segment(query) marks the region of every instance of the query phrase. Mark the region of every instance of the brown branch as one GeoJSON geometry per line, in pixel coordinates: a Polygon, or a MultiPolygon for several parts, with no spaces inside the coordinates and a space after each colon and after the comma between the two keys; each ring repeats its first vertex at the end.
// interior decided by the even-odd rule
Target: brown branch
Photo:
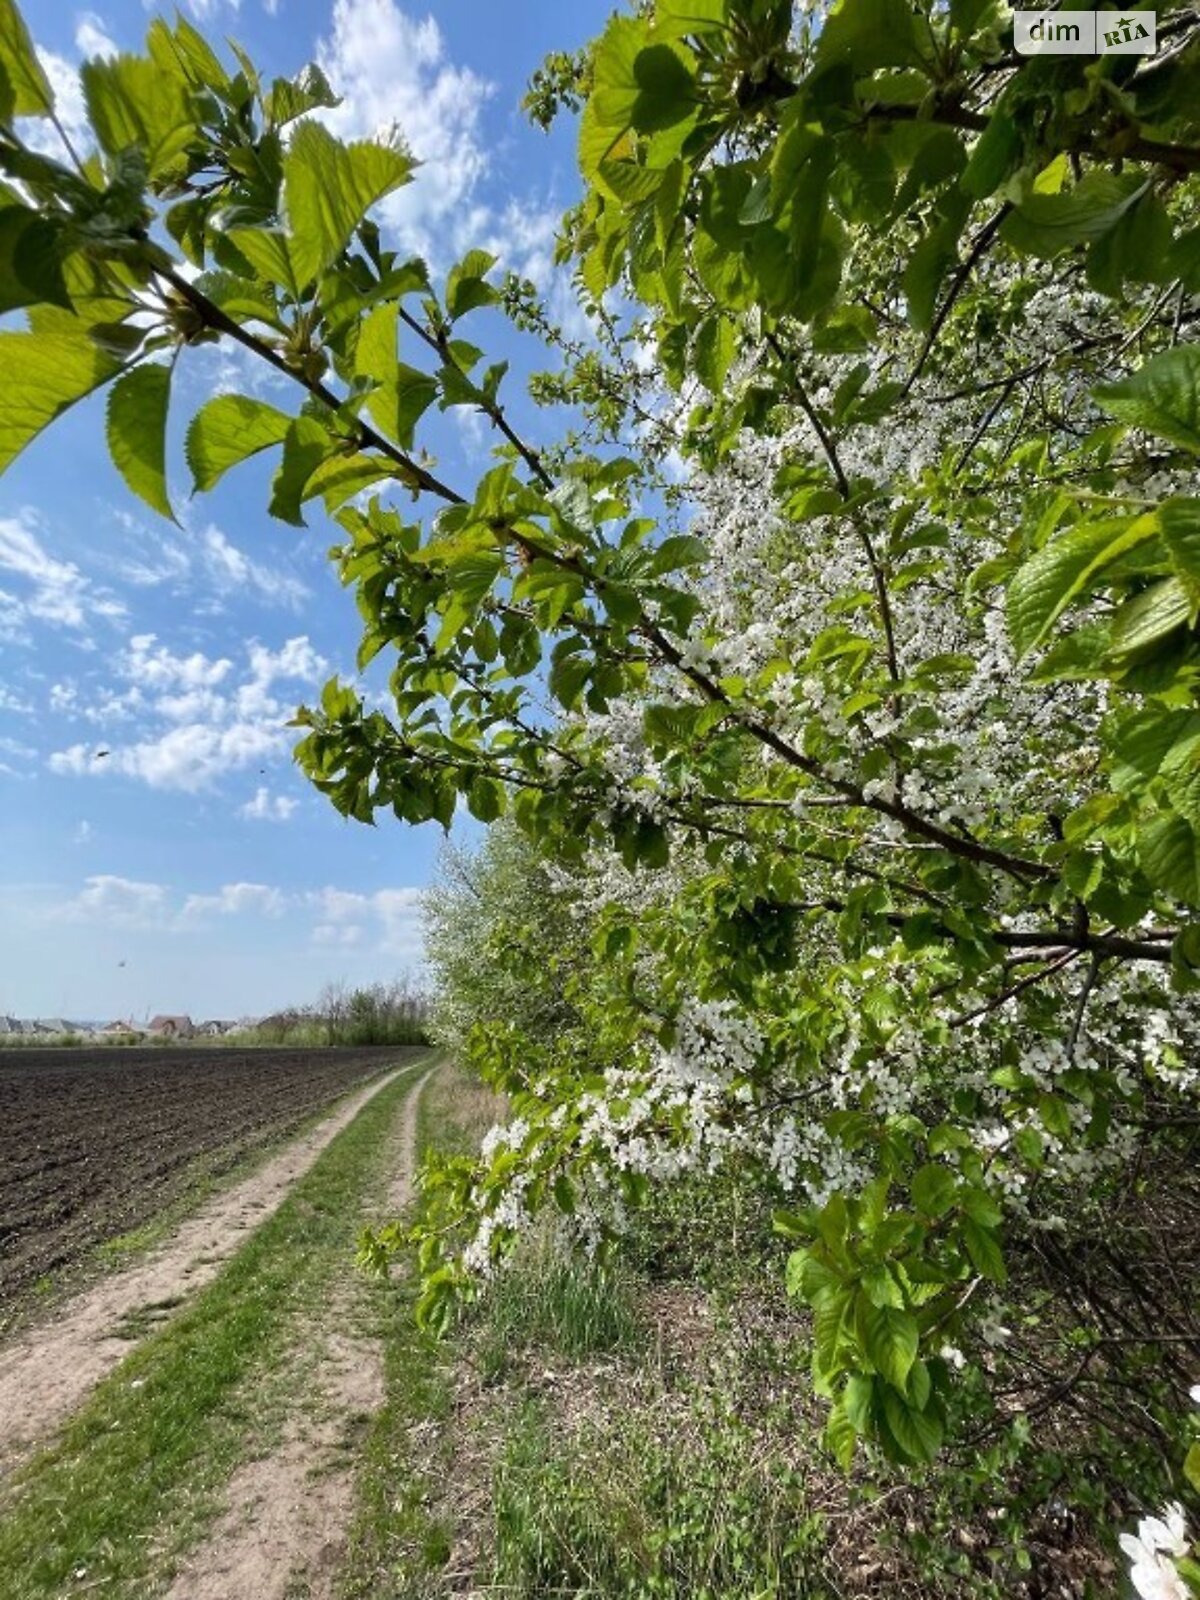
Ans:
{"type": "MultiPolygon", "coordinates": [[[[293,367],[273,348],[233,319],[172,267],[160,264],[155,267],[156,275],[169,285],[201,318],[205,326],[227,335],[303,388],[335,413],[341,412],[343,401],[321,381],[308,379],[293,367]]],[[[402,480],[451,504],[464,504],[464,498],[429,472],[405,452],[361,419],[354,419],[359,443],[379,451],[401,470],[402,480]]]]}
{"type": "MultiPolygon", "coordinates": [[[[789,369],[791,392],[812,426],[833,473],[839,494],[844,502],[850,501],[852,492],[832,437],[826,429],[797,373],[795,362],[788,358],[776,334],[769,330],[765,339],[781,364],[789,369]]],[[[893,617],[885,575],[868,528],[857,518],[851,518],[852,525],[866,556],[873,580],[884,638],[889,675],[894,685],[901,681],[893,617]]]]}
{"type": "Polygon", "coordinates": [[[917,360],[903,387],[900,399],[906,398],[923,370],[949,314],[967,283],[973,270],[994,240],[1004,220],[1013,208],[1011,202],[1005,201],[978,233],[966,258],[957,270],[941,306],[933,318],[917,360]]]}
{"type": "Polygon", "coordinates": [[[1042,982],[1077,959],[1081,952],[1072,948],[1035,972],[1009,986],[992,999],[970,1011],[951,1018],[948,1025],[953,1028],[962,1027],[979,1018],[994,1012],[1024,991],[1042,982]]]}
{"type": "Polygon", "coordinates": [[[1082,1029],[1089,999],[1096,985],[1101,969],[1103,958],[1099,952],[1093,952],[1085,982],[1082,986],[1069,1035],[1067,1047],[1067,1059],[1073,1063],[1078,1042],[1082,1029]]]}
{"type": "MultiPolygon", "coordinates": [[[[494,425],[513,446],[545,489],[554,489],[554,479],[546,468],[539,453],[520,438],[508,423],[502,407],[479,390],[477,404],[494,425]]],[[[400,320],[420,337],[439,357],[445,364],[453,366],[468,381],[472,381],[454,357],[444,330],[435,332],[427,328],[401,305],[397,309],[400,320]]]]}
{"type": "MultiPolygon", "coordinates": [[[[936,105],[931,109],[926,105],[873,103],[865,108],[864,120],[889,122],[922,120],[971,132],[984,132],[989,125],[991,117],[953,104],[936,105]]],[[[1178,173],[1200,172],[1200,147],[1174,144],[1138,136],[1120,149],[1121,158],[1165,166],[1178,173]]],[[[1116,154],[1095,138],[1060,147],[1069,153],[1088,156],[1099,161],[1114,161],[1116,154]]]]}

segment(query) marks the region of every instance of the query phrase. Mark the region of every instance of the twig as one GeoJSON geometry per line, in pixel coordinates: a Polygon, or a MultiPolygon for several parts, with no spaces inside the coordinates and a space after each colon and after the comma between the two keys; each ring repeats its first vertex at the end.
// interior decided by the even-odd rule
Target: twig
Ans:
{"type": "Polygon", "coordinates": [[[1013,208],[1011,202],[1005,201],[979,232],[968,255],[957,271],[941,306],[932,321],[918,358],[901,392],[901,399],[906,398],[922,371],[944,324],[976,265],[994,240],[1004,220],[1013,208]]]}

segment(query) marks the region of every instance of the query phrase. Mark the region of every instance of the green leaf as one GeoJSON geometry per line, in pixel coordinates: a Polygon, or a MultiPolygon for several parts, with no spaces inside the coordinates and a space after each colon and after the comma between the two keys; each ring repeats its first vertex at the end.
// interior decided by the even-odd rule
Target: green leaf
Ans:
{"type": "Polygon", "coordinates": [[[1162,775],[1172,806],[1196,828],[1200,828],[1200,733],[1188,738],[1182,739],[1172,748],[1162,765],[1162,775]]]}
{"type": "Polygon", "coordinates": [[[905,1456],[914,1461],[929,1462],[936,1456],[944,1437],[944,1428],[936,1412],[918,1410],[908,1404],[894,1389],[889,1387],[883,1392],[883,1410],[888,1429],[893,1439],[905,1456]]]}
{"type": "Polygon", "coordinates": [[[283,126],[317,107],[332,108],[341,104],[340,97],[335,94],[321,68],[314,63],[310,63],[293,79],[276,78],[267,99],[266,112],[269,123],[276,128],[283,126]]]}
{"type": "Polygon", "coordinates": [[[1095,398],[1103,407],[1124,422],[1166,439],[1191,451],[1200,453],[1200,347],[1185,344],[1160,353],[1120,382],[1095,390],[1095,398]]]}
{"type": "Polygon", "coordinates": [[[307,120],[296,129],[284,160],[284,191],[290,234],[290,255],[298,287],[302,289],[335,261],[347,244],[352,233],[375,203],[409,181],[415,163],[406,153],[386,145],[368,142],[343,145],[319,123],[307,120]]]}
{"type": "Polygon", "coordinates": [[[593,91],[587,103],[594,121],[581,128],[581,162],[589,176],[594,175],[595,166],[609,154],[616,136],[632,126],[646,133],[662,130],[689,119],[696,106],[694,57],[682,46],[666,38],[652,44],[645,20],[615,16],[596,45],[593,61],[593,91]]]}
{"type": "Polygon", "coordinates": [[[216,55],[200,33],[178,14],[174,30],[160,17],[151,23],[147,36],[147,47],[151,56],[159,67],[178,76],[195,88],[228,88],[229,76],[216,55]]]}
{"type": "Polygon", "coordinates": [[[1088,592],[1116,560],[1158,535],[1158,519],[1152,512],[1132,521],[1120,519],[1081,523],[1049,543],[1022,566],[1010,581],[1007,598],[1008,626],[1018,654],[1022,656],[1043,640],[1057,619],[1073,601],[1088,592]]]}
{"type": "Polygon", "coordinates": [[[878,1373],[897,1389],[903,1392],[911,1368],[917,1356],[919,1337],[918,1324],[912,1314],[890,1306],[869,1305],[862,1319],[861,1335],[865,1353],[878,1373]]]}
{"type": "Polygon", "coordinates": [[[1146,875],[1155,886],[1192,906],[1200,906],[1200,835],[1184,817],[1176,814],[1164,814],[1148,823],[1138,833],[1139,860],[1146,875]]]}
{"type": "Polygon", "coordinates": [[[966,205],[954,207],[949,214],[929,230],[912,252],[902,274],[901,283],[906,301],[909,321],[919,330],[926,330],[932,322],[939,289],[947,273],[957,262],[958,243],[966,217],[966,205]]]}
{"type": "Polygon", "coordinates": [[[17,205],[0,208],[0,313],[39,303],[49,303],[69,310],[73,307],[65,285],[61,255],[62,229],[28,207],[17,205]]]}
{"type": "Polygon", "coordinates": [[[1143,707],[1115,723],[1109,741],[1111,752],[1111,781],[1113,788],[1122,793],[1137,793],[1156,777],[1168,755],[1178,743],[1192,743],[1200,733],[1200,713],[1153,704],[1143,707]]]}
{"type": "Polygon", "coordinates": [[[972,1264],[980,1275],[998,1283],[1005,1283],[1007,1276],[1003,1253],[996,1234],[992,1228],[984,1226],[968,1215],[962,1220],[963,1241],[972,1264]]]}
{"type": "Polygon", "coordinates": [[[857,75],[883,67],[903,67],[922,64],[923,60],[914,12],[905,0],[841,0],[828,16],[817,40],[817,63],[821,68],[845,60],[857,75]]]}
{"type": "Polygon", "coordinates": [[[1172,577],[1154,584],[1123,604],[1113,616],[1108,654],[1122,665],[1127,665],[1126,659],[1151,651],[1190,621],[1195,608],[1187,590],[1179,579],[1172,577]]]}
{"type": "Polygon", "coordinates": [[[735,330],[730,320],[719,312],[714,312],[700,321],[695,333],[692,351],[693,368],[697,376],[713,396],[720,395],[735,352],[735,330]]]}
{"type": "Polygon", "coordinates": [[[725,25],[729,9],[729,0],[657,0],[653,20],[654,37],[674,38],[720,31],[725,25]]]}
{"type": "Polygon", "coordinates": [[[1200,602],[1200,498],[1172,497],[1162,502],[1158,509],[1162,534],[1177,576],[1194,601],[1200,602]]]}
{"type": "Polygon", "coordinates": [[[650,45],[639,52],[634,63],[634,75],[639,91],[632,108],[631,123],[639,132],[649,133],[673,127],[691,116],[697,105],[694,58],[674,45],[664,42],[650,45]]]}
{"type": "Polygon", "coordinates": [[[37,434],[71,405],[116,374],[119,364],[98,347],[66,312],[54,312],[54,316],[63,320],[47,327],[44,321],[38,332],[0,332],[0,473],[37,434]]]}
{"type": "Polygon", "coordinates": [[[1010,214],[1000,228],[1001,236],[1014,250],[1046,260],[1065,250],[1100,237],[1119,222],[1125,211],[1139,200],[1147,188],[1147,180],[1136,172],[1116,175],[1106,170],[1092,170],[1071,189],[1057,193],[1029,193],[1010,214]]]}
{"type": "Polygon", "coordinates": [[[242,257],[250,271],[263,283],[285,289],[293,300],[299,300],[303,285],[299,280],[293,262],[290,242],[282,232],[273,228],[239,228],[230,230],[223,237],[242,257]]]}
{"type": "Polygon", "coordinates": [[[1045,1093],[1039,1097],[1038,1106],[1039,1118],[1047,1132],[1061,1140],[1069,1139],[1072,1131],[1072,1125],[1067,1104],[1061,1096],[1045,1093]]]}
{"type": "Polygon", "coordinates": [[[283,442],[293,421],[291,417],[264,402],[245,396],[226,393],[211,400],[194,417],[187,432],[185,453],[196,491],[210,490],[230,468],[264,449],[283,442]]]}
{"type": "Polygon", "coordinates": [[[853,1373],[848,1376],[842,1398],[843,1407],[856,1433],[861,1436],[867,1435],[871,1428],[875,1381],[871,1375],[859,1373],[853,1373]]]}
{"type": "Polygon", "coordinates": [[[166,429],[171,378],[171,369],[165,364],[146,362],[127,372],[114,383],[109,391],[107,415],[107,438],[112,459],[131,490],[155,510],[171,521],[174,517],[167,492],[166,471],[166,429]]]}
{"type": "Polygon", "coordinates": [[[944,1214],[953,1203],[959,1185],[955,1176],[948,1168],[933,1164],[928,1164],[919,1169],[913,1179],[911,1188],[913,1201],[917,1208],[927,1216],[938,1217],[944,1214]]]}
{"type": "Polygon", "coordinates": [[[856,1444],[856,1431],[847,1414],[844,1406],[839,1402],[830,1411],[824,1432],[824,1441],[831,1454],[844,1471],[848,1471],[852,1465],[856,1444]]]}
{"type": "Polygon", "coordinates": [[[1001,1209],[988,1190],[980,1186],[970,1186],[963,1189],[959,1197],[961,1208],[967,1216],[983,1227],[994,1228],[998,1226],[1002,1219],[1001,1209]]]}
{"type": "Polygon", "coordinates": [[[962,191],[975,200],[986,199],[1000,187],[1019,159],[1022,147],[1020,132],[1011,117],[1002,109],[997,109],[991,116],[985,129],[975,143],[960,181],[962,191]]]}
{"type": "Polygon", "coordinates": [[[1126,280],[1137,282],[1157,282],[1170,281],[1166,267],[1172,242],[1171,220],[1163,202],[1149,188],[1122,215],[1115,226],[1094,241],[1088,253],[1086,271],[1089,284],[1099,292],[1115,297],[1121,294],[1126,280]]]}
{"type": "Polygon", "coordinates": [[[1183,1468],[1184,1476],[1195,1492],[1200,1493],[1200,1441],[1191,1444],[1184,1462],[1183,1468]]]}
{"type": "Polygon", "coordinates": [[[85,62],[80,74],[89,114],[100,148],[112,158],[133,147],[144,155],[148,174],[152,179],[180,165],[187,149],[198,134],[183,79],[164,71],[151,58],[123,55],[85,62]]]}
{"type": "Polygon", "coordinates": [[[45,116],[54,109],[54,96],[48,79],[38,59],[24,21],[13,0],[0,0],[0,64],[12,104],[12,114],[19,116],[45,116]]]}
{"type": "Polygon", "coordinates": [[[492,777],[478,776],[471,780],[467,793],[468,808],[473,816],[482,823],[489,823],[502,815],[504,807],[504,791],[502,785],[492,777]]]}
{"type": "Polygon", "coordinates": [[[862,1288],[872,1303],[876,1307],[890,1306],[903,1309],[904,1303],[904,1295],[899,1285],[885,1263],[878,1263],[864,1269],[861,1275],[862,1288]]]}
{"type": "Polygon", "coordinates": [[[473,309],[497,303],[500,298],[499,291],[485,281],[485,274],[495,266],[497,257],[484,250],[472,249],[447,275],[445,294],[446,308],[452,319],[457,319],[473,309]]]}

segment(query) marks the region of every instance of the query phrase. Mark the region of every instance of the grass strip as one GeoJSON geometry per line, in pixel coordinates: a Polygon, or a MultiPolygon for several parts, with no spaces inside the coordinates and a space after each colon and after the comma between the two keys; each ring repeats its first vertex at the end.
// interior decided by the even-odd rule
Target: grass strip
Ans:
{"type": "Polygon", "coordinates": [[[352,1251],[364,1198],[376,1183],[398,1107],[428,1064],[427,1058],[408,1067],[361,1110],[194,1304],[130,1355],[96,1390],[55,1447],[36,1458],[20,1476],[0,1529],[0,1563],[5,1600],[46,1600],[95,1586],[112,1597],[150,1571],[158,1554],[175,1543],[180,1522],[213,1515],[219,1487],[248,1450],[249,1384],[281,1354],[293,1315],[312,1303],[352,1251]]]}
{"type": "MultiPolygon", "coordinates": [[[[413,1311],[417,1288],[409,1275],[399,1273],[382,1288],[381,1312],[385,1362],[386,1399],[366,1438],[358,1485],[358,1503],[339,1589],[340,1600],[432,1600],[447,1593],[446,1564],[451,1554],[453,1531],[445,1514],[447,1478],[451,1470],[451,1427],[454,1405],[451,1381],[455,1347],[436,1341],[416,1326],[413,1311]]],[[[417,1115],[417,1157],[434,1148],[447,1155],[476,1150],[483,1134],[498,1116],[495,1096],[451,1063],[446,1065],[432,1078],[419,1103],[417,1115]]]]}

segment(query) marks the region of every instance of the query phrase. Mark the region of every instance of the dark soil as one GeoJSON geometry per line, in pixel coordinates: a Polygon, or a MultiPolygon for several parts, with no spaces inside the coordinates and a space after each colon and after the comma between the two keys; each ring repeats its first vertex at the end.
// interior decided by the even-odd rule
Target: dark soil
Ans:
{"type": "Polygon", "coordinates": [[[184,1048],[22,1049],[0,1054],[0,1325],[7,1307],[41,1280],[64,1273],[85,1260],[97,1246],[148,1222],[199,1175],[220,1176],[251,1150],[284,1136],[341,1095],[420,1053],[418,1048],[264,1049],[184,1048]]]}

